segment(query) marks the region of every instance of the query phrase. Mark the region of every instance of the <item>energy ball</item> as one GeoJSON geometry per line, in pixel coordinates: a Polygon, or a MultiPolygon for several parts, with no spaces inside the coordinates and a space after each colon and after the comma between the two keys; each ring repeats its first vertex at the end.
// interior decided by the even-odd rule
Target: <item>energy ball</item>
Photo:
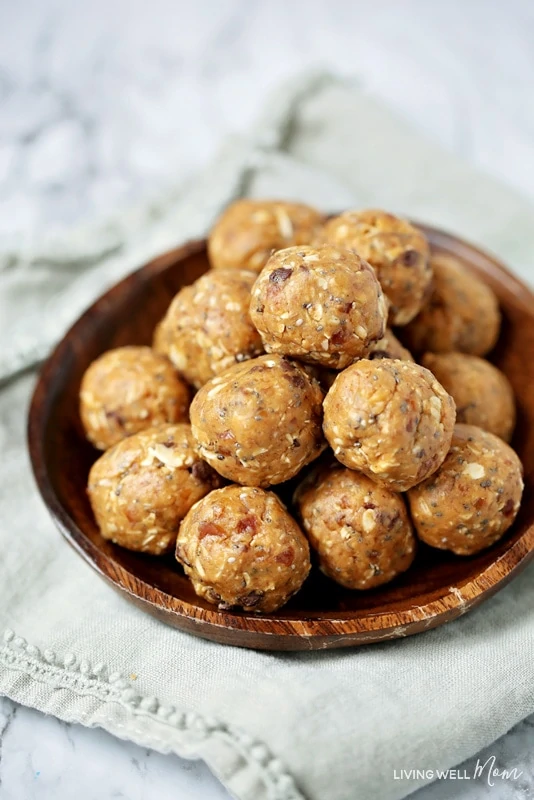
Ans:
{"type": "Polygon", "coordinates": [[[183,288],[172,301],[165,317],[156,330],[154,338],[154,348],[168,357],[189,383],[198,389],[211,378],[233,365],[263,353],[262,341],[250,318],[249,309],[251,291],[256,275],[250,271],[235,269],[208,272],[191,285],[183,288]]]}
{"type": "Polygon", "coordinates": [[[127,346],[108,351],[95,360],[86,371],[82,379],[80,393],[80,416],[87,438],[97,449],[105,450],[130,435],[147,428],[161,425],[188,421],[188,410],[190,398],[189,388],[168,360],[147,347],[127,346]]]}
{"type": "MultiPolygon", "coordinates": [[[[415,361],[407,349],[403,347],[391,330],[388,328],[383,338],[372,344],[366,358],[370,360],[386,358],[404,360],[412,362],[415,361]]],[[[339,373],[335,370],[329,368],[309,365],[305,365],[306,370],[309,371],[316,377],[325,393],[330,389],[339,373]]]]}
{"type": "Polygon", "coordinates": [[[280,356],[274,355],[261,357],[235,366],[208,382],[195,396],[190,410],[192,429],[201,454],[221,475],[237,483],[255,486],[269,486],[288,480],[319,455],[326,445],[321,430],[323,393],[318,383],[297,364],[280,356]]]}
{"type": "Polygon", "coordinates": [[[498,339],[501,319],[497,298],[489,287],[462,266],[460,262],[450,256],[438,255],[432,259],[434,277],[432,290],[429,300],[415,319],[403,329],[401,337],[405,345],[412,351],[418,353],[428,351],[437,353],[455,351],[482,356],[491,350],[498,339]]]}
{"type": "Polygon", "coordinates": [[[294,501],[299,510],[300,518],[313,549],[317,551],[321,570],[330,578],[349,589],[368,589],[387,583],[410,567],[415,555],[416,542],[402,496],[379,485],[364,475],[348,469],[334,462],[314,469],[295,491],[294,501]]]}
{"type": "MultiPolygon", "coordinates": [[[[369,352],[366,357],[370,360],[386,358],[404,360],[412,362],[415,361],[407,349],[403,347],[391,330],[388,328],[383,338],[372,344],[369,352]]],[[[335,370],[329,368],[309,365],[305,365],[306,370],[311,372],[317,379],[325,392],[330,389],[339,373],[335,370]]]]}
{"type": "Polygon", "coordinates": [[[513,390],[506,376],[498,369],[487,361],[479,357],[460,353],[448,353],[440,354],[426,353],[421,363],[431,371],[456,402],[457,422],[475,425],[496,435],[506,441],[510,440],[515,424],[516,414],[513,390]]]}
{"type": "Polygon", "coordinates": [[[176,556],[190,579],[197,594],[222,609],[239,608],[260,613],[272,612],[284,605],[293,594],[299,590],[310,570],[309,546],[305,536],[276,495],[258,488],[232,485],[215,491],[195,504],[182,523],[177,539],[176,556]]]}
{"type": "Polygon", "coordinates": [[[523,487],[522,466],[517,454],[498,437],[472,425],[458,424],[455,428],[451,449],[442,465],[433,476],[408,492],[408,498],[413,522],[420,539],[431,546],[465,556],[475,554],[498,541],[513,523],[519,509],[523,487]]]}
{"type": "Polygon", "coordinates": [[[292,356],[310,363],[341,369],[367,353],[372,344],[384,336],[387,317],[387,303],[372,268],[353,252],[326,245],[317,247],[306,246],[287,248],[273,254],[260,274],[253,288],[250,309],[252,320],[261,335],[266,352],[292,356]]]}
{"type": "Polygon", "coordinates": [[[220,476],[198,456],[189,424],[177,424],[148,429],[123,440],[105,453],[95,462],[89,474],[88,493],[95,517],[103,537],[131,550],[160,555],[173,549],[180,523],[193,504],[222,483],[220,476]]]}
{"type": "Polygon", "coordinates": [[[432,278],[432,271],[429,260],[429,245],[423,233],[406,221],[386,212],[377,210],[347,211],[325,223],[322,235],[323,241],[355,251],[373,267],[390,303],[390,323],[394,325],[405,325],[419,312],[429,292],[432,278]]]}
{"type": "Polygon", "coordinates": [[[164,324],[166,320],[165,316],[156,326],[153,333],[152,346],[153,351],[168,358],[168,356],[170,345],[170,329],[164,324]]]}
{"type": "Polygon", "coordinates": [[[244,199],[235,202],[226,209],[213,228],[208,241],[208,254],[212,268],[244,268],[259,272],[263,267],[273,251],[293,245],[307,244],[313,240],[319,231],[323,218],[319,212],[309,206],[297,203],[274,201],[260,201],[244,199]]]}
{"type": "Polygon", "coordinates": [[[402,360],[414,362],[413,356],[400,342],[390,328],[387,328],[384,337],[371,345],[370,351],[367,356],[368,360],[385,358],[402,360]]]}
{"type": "Polygon", "coordinates": [[[339,374],[324,401],[324,433],[338,460],[347,467],[360,471],[381,485],[398,492],[405,491],[431,475],[442,463],[449,449],[455,421],[455,408],[454,401],[430,372],[417,364],[405,361],[385,359],[371,361],[362,359],[339,374]]]}

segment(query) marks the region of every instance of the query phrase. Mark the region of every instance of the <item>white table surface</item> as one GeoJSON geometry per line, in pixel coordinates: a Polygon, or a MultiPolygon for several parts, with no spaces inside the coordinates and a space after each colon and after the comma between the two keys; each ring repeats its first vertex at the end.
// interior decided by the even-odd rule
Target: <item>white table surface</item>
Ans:
{"type": "MultiPolygon", "coordinates": [[[[529,0],[387,0],[375,3],[358,0],[138,0],[94,0],[78,3],[67,0],[0,0],[0,244],[39,236],[47,229],[67,226],[130,204],[167,182],[193,173],[214,151],[223,136],[251,122],[266,92],[289,74],[308,67],[326,66],[345,74],[358,74],[365,85],[446,147],[534,197],[534,4],[529,0]]],[[[118,740],[102,731],[69,725],[0,699],[0,800],[106,800],[112,798],[175,800],[218,800],[229,797],[203,764],[161,755],[118,740]]],[[[414,795],[418,800],[521,800],[534,796],[534,716],[518,726],[480,756],[483,761],[495,755],[497,767],[517,768],[518,778],[495,779],[491,788],[486,773],[478,780],[440,781],[414,795]]],[[[476,758],[463,767],[472,775],[476,758]]]]}

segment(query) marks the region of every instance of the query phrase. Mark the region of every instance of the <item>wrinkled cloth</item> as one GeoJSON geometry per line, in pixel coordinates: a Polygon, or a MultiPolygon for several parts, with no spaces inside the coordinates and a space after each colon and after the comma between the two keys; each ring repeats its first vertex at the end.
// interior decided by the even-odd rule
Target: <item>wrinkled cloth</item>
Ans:
{"type": "Polygon", "coordinates": [[[0,653],[0,694],[68,721],[101,726],[115,735],[161,751],[204,760],[238,800],[395,800],[424,784],[425,778],[395,781],[394,770],[446,769],[476,753],[534,710],[534,568],[528,568],[494,598],[453,623],[418,636],[356,649],[310,653],[265,653],[219,645],[181,633],[146,615],[112,590],[68,548],[55,529],[34,486],[25,441],[26,412],[35,375],[31,370],[81,311],[118,278],[164,250],[204,234],[225,204],[241,194],[302,200],[329,210],[357,207],[382,207],[449,229],[499,254],[525,279],[533,281],[534,207],[514,191],[479,173],[424,138],[353,83],[322,75],[306,75],[286,85],[266,104],[262,117],[248,134],[228,141],[212,165],[197,179],[110,221],[50,238],[35,248],[0,254],[0,377],[5,385],[0,394],[0,544],[0,629],[6,630],[0,653]]]}

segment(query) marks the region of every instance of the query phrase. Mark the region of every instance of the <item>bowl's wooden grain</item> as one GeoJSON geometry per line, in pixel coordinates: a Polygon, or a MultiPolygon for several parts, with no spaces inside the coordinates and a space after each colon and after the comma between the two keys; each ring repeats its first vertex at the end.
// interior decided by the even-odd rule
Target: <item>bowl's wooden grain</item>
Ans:
{"type": "Polygon", "coordinates": [[[395,638],[428,630],[460,616],[506,584],[534,555],[534,295],[494,258],[445,233],[423,226],[435,250],[447,251],[460,258],[491,285],[499,297],[505,317],[502,336],[492,359],[510,378],[518,400],[518,424],[513,443],[524,463],[526,485],[523,505],[514,526],[501,542],[478,556],[462,559],[421,546],[414,566],[392,584],[363,594],[342,589],[315,571],[301,591],[284,609],[270,616],[223,612],[199,599],[173,559],[160,560],[126,551],[102,539],[94,521],[85,491],[88,471],[97,454],[83,437],[78,414],[78,390],[82,374],[92,360],[105,350],[120,345],[150,343],[154,326],[179,288],[194,281],[207,267],[205,242],[194,242],[159,257],[106,292],[71,328],[44,366],[33,396],[29,418],[29,445],[34,472],[41,493],[62,534],[78,553],[103,577],[144,610],[185,631],[223,643],[272,650],[299,650],[343,647],[395,638]]]}

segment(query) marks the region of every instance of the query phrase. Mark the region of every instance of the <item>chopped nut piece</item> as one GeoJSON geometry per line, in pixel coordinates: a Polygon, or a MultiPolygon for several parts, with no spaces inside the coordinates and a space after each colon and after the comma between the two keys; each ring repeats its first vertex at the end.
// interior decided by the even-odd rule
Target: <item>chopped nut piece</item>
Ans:
{"type": "Polygon", "coordinates": [[[473,479],[477,480],[484,477],[485,473],[485,469],[481,464],[473,463],[469,463],[464,465],[463,473],[467,475],[473,479]]]}

